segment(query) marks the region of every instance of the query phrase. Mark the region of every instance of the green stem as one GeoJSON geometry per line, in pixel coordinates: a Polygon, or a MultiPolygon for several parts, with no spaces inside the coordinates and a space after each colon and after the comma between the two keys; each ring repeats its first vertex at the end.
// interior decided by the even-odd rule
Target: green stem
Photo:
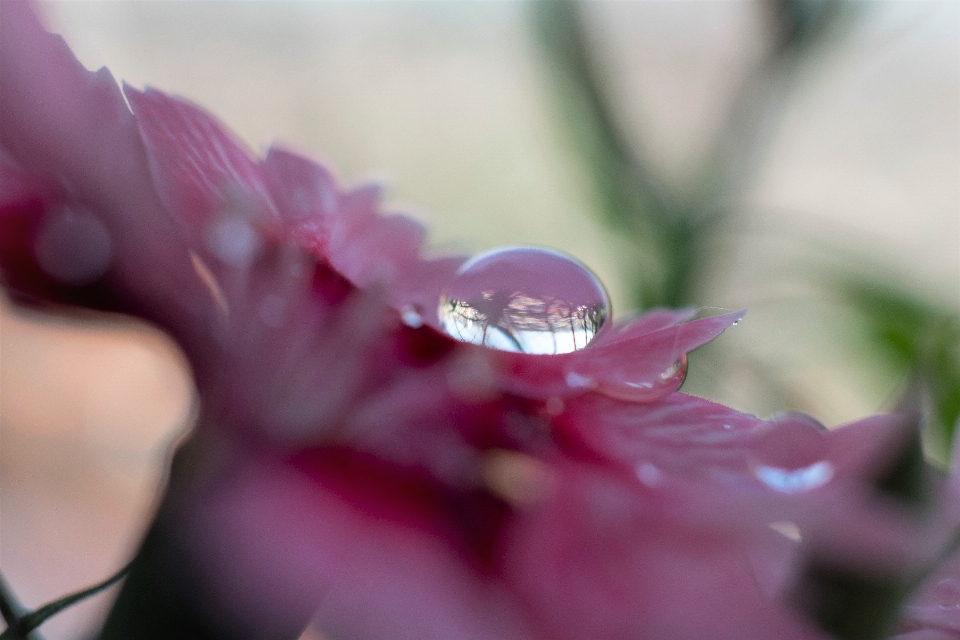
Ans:
{"type": "MultiPolygon", "coordinates": [[[[19,600],[11,587],[4,577],[0,572],[0,615],[2,615],[8,627],[0,637],[9,637],[18,639],[26,637],[26,632],[21,630],[21,618],[29,611],[19,600]]],[[[33,640],[38,640],[35,636],[33,640]]]]}
{"type": "Polygon", "coordinates": [[[31,612],[21,616],[16,627],[12,626],[0,636],[0,640],[5,640],[9,638],[16,638],[30,633],[51,617],[65,609],[112,586],[126,576],[130,568],[129,564],[117,573],[105,580],[91,587],[75,592],[43,606],[31,612]],[[8,636],[8,632],[13,634],[8,636]]]}

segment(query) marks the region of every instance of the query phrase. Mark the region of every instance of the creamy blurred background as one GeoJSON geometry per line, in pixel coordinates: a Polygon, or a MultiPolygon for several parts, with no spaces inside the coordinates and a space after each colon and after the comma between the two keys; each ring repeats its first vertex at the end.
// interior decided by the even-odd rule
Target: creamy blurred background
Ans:
{"type": "MultiPolygon", "coordinates": [[[[622,243],[595,216],[586,177],[564,130],[550,77],[529,22],[529,3],[516,1],[339,1],[183,2],[126,0],[46,2],[41,5],[49,29],[61,33],[87,68],[109,67],[118,80],[180,94],[211,110],[256,151],[277,140],[328,162],[346,184],[373,178],[386,182],[389,207],[420,216],[430,224],[434,246],[474,251],[504,244],[546,244],[575,254],[597,272],[611,291],[617,313],[626,311],[622,243]]],[[[809,284],[817,266],[860,265],[951,309],[960,309],[960,2],[862,2],[850,31],[816,53],[800,72],[759,164],[736,203],[738,218],[715,241],[723,247],[700,303],[726,308],[750,308],[746,321],[721,337],[728,351],[775,372],[791,391],[776,400],[813,412],[830,426],[882,408],[901,381],[895,373],[865,360],[837,310],[809,284]]],[[[193,391],[182,361],[171,343],[154,329],[121,319],[56,319],[4,306],[0,318],[0,568],[25,602],[33,607],[111,574],[133,550],[155,499],[170,445],[189,424],[193,391]]],[[[766,45],[762,13],[753,1],[588,2],[589,25],[622,117],[657,169],[670,180],[683,181],[717,129],[740,81],[753,68],[766,45]]],[[[775,406],[752,377],[733,369],[702,373],[696,390],[745,410],[766,414],[775,406]]],[[[91,629],[106,597],[57,616],[41,628],[48,639],[78,638],[91,629]]]]}

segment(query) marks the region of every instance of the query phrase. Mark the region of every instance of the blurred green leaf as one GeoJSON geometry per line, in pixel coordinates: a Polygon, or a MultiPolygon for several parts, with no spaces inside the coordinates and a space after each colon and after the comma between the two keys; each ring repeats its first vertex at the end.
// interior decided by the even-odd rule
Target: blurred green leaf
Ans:
{"type": "Polygon", "coordinates": [[[887,637],[894,623],[899,604],[903,599],[905,592],[899,581],[891,577],[861,575],[854,571],[827,562],[811,561],[803,572],[798,600],[800,609],[833,637],[839,640],[880,640],[887,637]]]}
{"type": "Polygon", "coordinates": [[[873,278],[861,276],[844,276],[837,286],[843,302],[851,306],[861,317],[868,336],[878,355],[901,372],[904,377],[914,376],[926,393],[930,411],[927,433],[928,443],[938,455],[943,456],[950,449],[960,412],[960,314],[923,299],[919,296],[899,291],[873,278]]]}
{"type": "Polygon", "coordinates": [[[666,305],[681,306],[687,299],[700,251],[693,246],[699,235],[691,227],[688,216],[667,184],[663,182],[645,159],[627,140],[616,117],[616,111],[605,90],[600,64],[592,52],[580,4],[571,0],[542,0],[534,4],[534,18],[540,40],[556,82],[557,92],[566,127],[593,185],[598,211],[610,227],[620,232],[639,258],[626,266],[629,279],[634,282],[633,303],[648,307],[666,305]]]}
{"type": "Polygon", "coordinates": [[[631,303],[641,307],[697,305],[709,266],[715,262],[716,237],[733,214],[732,204],[752,176],[759,158],[800,66],[840,23],[838,16],[855,14],[843,0],[769,0],[773,44],[760,64],[738,88],[733,105],[711,144],[703,149],[701,167],[687,185],[671,185],[659,176],[655,165],[637,145],[642,136],[625,134],[616,106],[607,93],[604,63],[591,44],[582,2],[574,0],[540,0],[532,4],[537,32],[553,75],[568,134],[591,181],[597,204],[597,212],[627,246],[630,253],[621,261],[627,280],[634,283],[631,303]]]}
{"type": "Polygon", "coordinates": [[[852,3],[844,0],[768,0],[768,4],[777,26],[776,33],[776,46],[781,49],[798,49],[809,46],[811,40],[819,39],[829,32],[840,17],[845,6],[852,3]]]}

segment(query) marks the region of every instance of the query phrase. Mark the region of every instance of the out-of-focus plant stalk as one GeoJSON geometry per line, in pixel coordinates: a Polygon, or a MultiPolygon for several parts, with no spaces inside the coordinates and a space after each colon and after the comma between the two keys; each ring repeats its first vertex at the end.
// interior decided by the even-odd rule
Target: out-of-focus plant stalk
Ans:
{"type": "Polygon", "coordinates": [[[7,629],[2,633],[14,640],[43,640],[42,636],[37,632],[30,633],[21,631],[21,620],[29,611],[20,601],[2,573],[0,573],[0,613],[7,625],[7,629]]]}
{"type": "Polygon", "coordinates": [[[633,263],[624,266],[633,285],[631,302],[641,306],[681,306],[697,302],[705,267],[713,263],[708,240],[730,221],[736,196],[742,191],[757,165],[764,141],[768,139],[801,63],[851,14],[842,0],[771,0],[767,3],[771,20],[772,42],[765,57],[739,89],[723,125],[687,190],[668,185],[623,132],[606,90],[600,63],[592,52],[582,9],[576,0],[542,0],[535,4],[538,32],[553,70],[571,131],[592,179],[600,210],[609,227],[624,235],[637,254],[633,263]]]}

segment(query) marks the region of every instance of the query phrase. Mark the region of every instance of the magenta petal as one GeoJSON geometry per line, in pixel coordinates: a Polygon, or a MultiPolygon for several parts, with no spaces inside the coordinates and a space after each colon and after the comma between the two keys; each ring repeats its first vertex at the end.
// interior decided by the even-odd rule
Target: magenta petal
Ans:
{"type": "Polygon", "coordinates": [[[652,638],[681,638],[685,640],[741,640],[745,638],[810,639],[820,637],[763,594],[743,553],[746,540],[723,531],[689,527],[671,518],[671,493],[637,491],[621,479],[596,468],[562,464],[557,466],[558,485],[550,501],[518,520],[507,541],[507,577],[545,631],[545,637],[567,640],[590,638],[621,639],[652,638]]]}
{"type": "Polygon", "coordinates": [[[195,341],[193,322],[198,315],[207,311],[209,296],[192,267],[181,235],[156,196],[142,142],[133,117],[110,73],[105,68],[95,73],[83,69],[60,38],[43,30],[26,1],[4,0],[0,3],[0,120],[0,147],[8,158],[61,192],[59,198],[44,202],[37,214],[47,213],[44,208],[68,205],[96,218],[106,228],[113,251],[107,275],[120,308],[133,311],[169,329],[189,348],[195,341]]]}
{"type": "Polygon", "coordinates": [[[406,314],[404,321],[416,328],[418,321],[440,330],[437,314],[438,301],[442,292],[465,260],[464,256],[451,256],[418,262],[393,284],[390,294],[391,303],[406,314]]]}
{"type": "Polygon", "coordinates": [[[120,177],[130,172],[126,165],[138,160],[141,152],[132,119],[109,72],[105,68],[93,74],[79,64],[60,37],[44,31],[33,14],[28,3],[17,0],[4,0],[0,5],[0,113],[0,145],[24,167],[53,178],[64,177],[81,190],[94,186],[86,180],[93,177],[107,178],[106,183],[97,186],[105,190],[121,184],[120,177]],[[111,180],[109,169],[120,170],[111,180]]]}
{"type": "Polygon", "coordinates": [[[150,168],[160,196],[168,210],[195,229],[233,200],[254,209],[255,213],[276,213],[263,171],[239,141],[226,131],[216,119],[198,107],[182,99],[171,97],[151,89],[142,92],[125,85],[125,93],[134,110],[138,126],[150,159],[150,168]]]}
{"type": "Polygon", "coordinates": [[[382,285],[388,283],[398,275],[397,259],[405,263],[409,262],[409,247],[415,243],[417,252],[424,233],[421,225],[413,220],[390,220],[394,217],[382,218],[379,211],[383,190],[381,185],[374,183],[358,185],[341,196],[338,211],[332,222],[327,250],[324,256],[334,268],[357,286],[365,286],[375,283],[382,285]],[[379,247],[386,251],[386,256],[375,254],[379,247]],[[389,231],[392,224],[395,228],[396,237],[389,231]]]}
{"type": "Polygon", "coordinates": [[[910,434],[912,427],[909,420],[899,414],[878,414],[833,429],[827,433],[830,445],[830,460],[840,476],[858,477],[868,481],[877,476],[896,454],[898,448],[910,434]]]}
{"type": "Polygon", "coordinates": [[[383,187],[377,183],[366,183],[355,187],[341,196],[339,207],[334,221],[335,225],[331,232],[331,246],[339,248],[349,245],[350,241],[377,218],[383,195],[383,187]]]}
{"type": "Polygon", "coordinates": [[[359,508],[327,487],[281,463],[250,460],[235,473],[197,498],[178,523],[202,566],[208,592],[215,600],[217,615],[247,634],[256,629],[261,637],[280,637],[276,630],[313,611],[320,628],[338,638],[362,638],[372,640],[496,640],[525,638],[516,608],[500,587],[483,579],[456,553],[427,513],[412,513],[399,522],[359,508]]]}
{"type": "Polygon", "coordinates": [[[685,364],[682,360],[686,353],[712,340],[728,327],[738,322],[746,312],[739,312],[699,319],[634,337],[607,343],[581,352],[570,363],[569,376],[612,397],[640,402],[656,400],[676,390],[682,381],[682,376],[677,374],[685,364]]]}
{"type": "Polygon", "coordinates": [[[764,421],[701,398],[675,392],[654,404],[638,404],[621,401],[594,394],[569,403],[570,407],[558,420],[558,429],[606,459],[621,464],[632,473],[649,469],[648,473],[678,474],[686,477],[705,476],[717,479],[730,474],[748,475],[757,439],[769,426],[764,421]]]}
{"type": "Polygon", "coordinates": [[[292,152],[275,146],[270,148],[262,164],[262,168],[267,180],[271,195],[284,219],[294,223],[305,219],[324,218],[331,216],[337,211],[339,199],[336,181],[330,171],[318,163],[292,152]]]}
{"type": "Polygon", "coordinates": [[[401,214],[375,218],[356,230],[341,242],[332,242],[329,251],[329,260],[336,269],[359,287],[366,287],[374,284],[391,285],[404,274],[415,267],[419,261],[419,254],[426,232],[422,224],[401,214]]]}
{"type": "Polygon", "coordinates": [[[498,351],[491,356],[500,363],[497,370],[501,378],[501,384],[506,390],[519,395],[541,399],[581,394],[592,389],[584,385],[572,384],[580,381],[567,376],[567,368],[572,359],[582,352],[574,352],[556,355],[536,355],[498,351]]]}

